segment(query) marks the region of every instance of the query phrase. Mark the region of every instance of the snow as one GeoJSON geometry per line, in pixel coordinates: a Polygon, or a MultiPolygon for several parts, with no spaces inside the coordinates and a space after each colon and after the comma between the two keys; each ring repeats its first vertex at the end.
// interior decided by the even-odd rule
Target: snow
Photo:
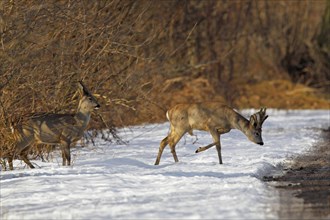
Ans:
{"type": "MultiPolygon", "coordinates": [[[[1,219],[269,219],[278,218],[277,213],[279,201],[279,192],[261,180],[263,176],[279,169],[282,163],[297,155],[310,150],[320,137],[321,130],[330,127],[330,114],[328,110],[294,110],[290,111],[278,110],[267,110],[269,117],[264,124],[263,131],[264,147],[250,142],[239,130],[233,130],[227,134],[221,136],[223,165],[219,165],[215,147],[195,155],[195,150],[212,142],[211,136],[205,132],[194,132],[197,137],[185,135],[177,145],[177,153],[180,163],[175,163],[168,147],[164,150],[159,166],[154,165],[160,141],[168,134],[169,123],[120,128],[120,136],[129,143],[125,145],[110,144],[98,138],[95,146],[78,147],[71,150],[74,165],[62,168],[60,152],[53,152],[51,162],[32,161],[37,165],[37,169],[30,169],[21,161],[15,161],[15,171],[0,171],[1,219]]],[[[243,115],[247,116],[255,110],[244,110],[243,115]]]]}

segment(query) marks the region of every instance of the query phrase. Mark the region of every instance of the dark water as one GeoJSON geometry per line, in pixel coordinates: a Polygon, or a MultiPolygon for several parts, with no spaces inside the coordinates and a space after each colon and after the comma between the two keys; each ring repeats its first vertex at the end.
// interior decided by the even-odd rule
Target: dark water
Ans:
{"type": "Polygon", "coordinates": [[[271,183],[278,189],[280,197],[278,215],[282,219],[330,219],[330,129],[328,129],[323,131],[321,139],[309,152],[294,159],[288,166],[284,165],[282,170],[286,173],[282,176],[265,176],[264,180],[271,183]]]}

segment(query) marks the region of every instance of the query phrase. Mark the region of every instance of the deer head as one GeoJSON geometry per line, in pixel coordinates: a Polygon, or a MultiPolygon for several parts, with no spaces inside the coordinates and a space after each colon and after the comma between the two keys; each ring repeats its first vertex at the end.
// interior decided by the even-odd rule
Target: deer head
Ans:
{"type": "Polygon", "coordinates": [[[264,121],[268,118],[268,115],[266,115],[266,108],[261,108],[260,111],[250,116],[249,127],[247,134],[246,134],[250,141],[251,140],[253,142],[258,144],[263,145],[262,134],[262,125],[264,121]]]}
{"type": "Polygon", "coordinates": [[[83,81],[79,81],[78,85],[80,89],[80,94],[81,92],[82,97],[80,100],[79,106],[78,108],[80,111],[89,112],[93,111],[95,109],[101,108],[97,101],[95,97],[89,91],[86,86],[81,82],[83,81]]]}

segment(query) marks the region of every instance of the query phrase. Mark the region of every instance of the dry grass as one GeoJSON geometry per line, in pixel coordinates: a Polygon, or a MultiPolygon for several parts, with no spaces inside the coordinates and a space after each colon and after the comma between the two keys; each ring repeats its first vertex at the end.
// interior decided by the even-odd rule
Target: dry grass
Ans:
{"type": "Polygon", "coordinates": [[[246,85],[242,87],[239,97],[235,100],[235,104],[241,108],[246,108],[251,107],[258,108],[261,106],[267,106],[268,108],[291,109],[330,109],[330,102],[329,98],[321,91],[317,89],[313,88],[300,84],[296,84],[286,80],[274,80],[262,82],[254,85],[246,85]]]}

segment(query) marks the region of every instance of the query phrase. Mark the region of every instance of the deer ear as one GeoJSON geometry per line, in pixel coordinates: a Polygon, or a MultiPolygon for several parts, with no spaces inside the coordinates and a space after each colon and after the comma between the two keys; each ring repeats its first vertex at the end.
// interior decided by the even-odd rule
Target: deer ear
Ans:
{"type": "Polygon", "coordinates": [[[78,88],[82,90],[83,90],[82,82],[80,80],[78,83],[78,88]]]}
{"type": "Polygon", "coordinates": [[[250,125],[254,127],[257,127],[257,120],[256,122],[255,117],[256,116],[252,115],[250,117],[250,125]]]}
{"type": "Polygon", "coordinates": [[[90,95],[90,93],[86,87],[82,82],[83,81],[79,81],[78,85],[80,94],[83,95],[90,95]]]}
{"type": "Polygon", "coordinates": [[[268,115],[266,115],[263,120],[262,123],[268,118],[268,115]]]}
{"type": "Polygon", "coordinates": [[[77,92],[74,94],[78,94],[76,93],[78,92],[80,96],[83,96],[84,95],[84,91],[83,87],[79,81],[78,84],[78,88],[77,92]]]}
{"type": "Polygon", "coordinates": [[[266,108],[261,108],[259,111],[259,113],[264,114],[266,113],[266,108]]]}

